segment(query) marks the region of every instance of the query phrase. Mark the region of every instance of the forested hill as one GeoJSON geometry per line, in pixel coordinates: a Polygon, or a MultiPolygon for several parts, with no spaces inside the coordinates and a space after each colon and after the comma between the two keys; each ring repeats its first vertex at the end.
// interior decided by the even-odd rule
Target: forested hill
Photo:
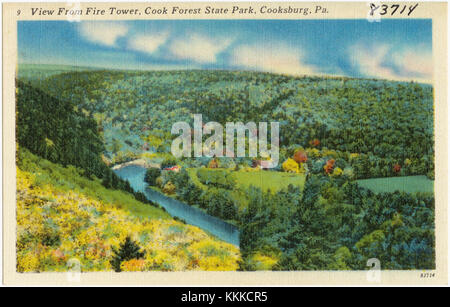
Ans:
{"type": "MultiPolygon", "coordinates": [[[[129,183],[120,179],[102,160],[102,156],[105,149],[102,137],[99,133],[98,125],[91,115],[80,109],[70,100],[57,98],[25,82],[17,80],[16,85],[16,137],[18,145],[47,160],[64,166],[71,165],[82,169],[85,176],[89,178],[96,177],[103,180],[103,186],[132,192],[129,183]]],[[[140,200],[146,201],[141,193],[135,193],[140,200]]]]}
{"type": "Polygon", "coordinates": [[[239,251],[235,246],[220,241],[198,228],[173,219],[162,208],[146,200],[142,193],[134,193],[127,182],[117,177],[101,159],[104,148],[96,121],[85,111],[81,110],[70,100],[46,93],[25,82],[18,80],[16,84],[16,134],[18,151],[16,156],[17,176],[17,229],[16,268],[18,272],[29,272],[68,271],[74,258],[80,262],[82,271],[134,271],[237,270],[240,257],[239,251]],[[182,251],[177,244],[182,244],[182,251]]]}
{"type": "Polygon", "coordinates": [[[228,121],[280,122],[281,158],[290,156],[292,150],[299,147],[309,147],[314,139],[320,142],[319,148],[326,148],[347,154],[354,153],[363,154],[364,161],[354,167],[359,178],[391,176],[392,165],[409,159],[410,174],[431,174],[434,169],[433,116],[433,98],[431,85],[380,80],[315,77],[292,77],[265,73],[222,71],[156,71],[152,72],[120,71],[74,71],[51,76],[39,81],[40,90],[71,101],[81,110],[95,119],[100,126],[106,149],[106,155],[112,163],[127,161],[154,152],[169,153],[172,137],[170,130],[173,123],[179,121],[192,122],[192,114],[198,113],[203,115],[203,122],[216,121],[223,124],[228,121]]]}
{"type": "Polygon", "coordinates": [[[104,149],[103,142],[97,131],[97,124],[94,119],[77,110],[76,106],[68,101],[60,100],[48,94],[21,81],[17,81],[17,113],[17,138],[19,145],[27,148],[32,152],[48,160],[66,165],[70,164],[85,169],[88,174],[93,174],[100,178],[102,177],[105,167],[101,160],[101,154],[104,149]]]}

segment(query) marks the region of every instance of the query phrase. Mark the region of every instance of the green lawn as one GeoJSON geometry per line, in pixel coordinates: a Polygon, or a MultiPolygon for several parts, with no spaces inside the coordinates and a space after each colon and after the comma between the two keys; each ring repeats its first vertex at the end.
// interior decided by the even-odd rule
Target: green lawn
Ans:
{"type": "MultiPolygon", "coordinates": [[[[264,191],[270,190],[273,194],[274,193],[284,188],[286,188],[291,184],[295,186],[299,186],[302,191],[305,183],[305,175],[294,174],[282,172],[270,171],[249,171],[251,172],[225,170],[231,174],[236,183],[237,188],[231,191],[231,197],[238,203],[240,208],[245,208],[248,204],[247,192],[250,186],[253,186],[259,188],[264,191]]],[[[208,185],[202,183],[197,175],[198,168],[190,168],[186,170],[195,184],[203,190],[208,190],[208,185]]],[[[208,169],[208,171],[215,172],[223,172],[224,169],[208,169]]]]}
{"type": "Polygon", "coordinates": [[[383,178],[369,179],[357,180],[358,184],[362,187],[368,188],[369,189],[376,193],[401,191],[409,193],[422,192],[434,192],[434,181],[429,179],[425,176],[406,176],[404,177],[395,177],[383,178]]]}
{"type": "Polygon", "coordinates": [[[303,175],[289,173],[283,172],[267,171],[245,172],[237,171],[232,173],[234,178],[235,178],[237,185],[241,188],[247,189],[252,185],[259,188],[264,191],[271,190],[272,192],[276,192],[284,188],[286,188],[291,184],[294,186],[298,186],[302,190],[304,186],[305,182],[305,176],[303,175]]]}
{"type": "MultiPolygon", "coordinates": [[[[227,171],[231,173],[236,182],[238,188],[244,191],[248,189],[251,185],[260,188],[264,191],[271,190],[272,192],[276,192],[284,188],[286,188],[291,184],[295,186],[299,186],[302,190],[305,182],[305,176],[303,175],[272,171],[253,171],[249,172],[241,171],[227,171]]],[[[195,167],[187,170],[195,184],[203,189],[207,188],[206,184],[201,183],[196,174],[197,170],[195,167]]],[[[221,169],[209,169],[208,171],[214,172],[215,171],[221,171],[221,169]]]]}
{"type": "Polygon", "coordinates": [[[188,168],[186,169],[188,173],[194,184],[204,190],[208,189],[207,188],[207,186],[201,183],[197,175],[197,168],[188,168]]]}

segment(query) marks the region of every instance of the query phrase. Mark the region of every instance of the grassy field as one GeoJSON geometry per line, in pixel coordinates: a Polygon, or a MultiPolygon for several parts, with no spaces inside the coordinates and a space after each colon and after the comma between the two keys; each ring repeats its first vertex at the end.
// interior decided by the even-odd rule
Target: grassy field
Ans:
{"type": "Polygon", "coordinates": [[[361,186],[369,189],[376,193],[389,192],[401,191],[409,193],[422,192],[434,192],[434,181],[429,179],[425,176],[407,176],[405,177],[397,177],[381,178],[371,179],[357,180],[358,184],[361,186]]]}
{"type": "Polygon", "coordinates": [[[284,188],[286,188],[291,184],[294,186],[299,186],[302,190],[305,183],[305,176],[303,175],[287,173],[283,172],[267,171],[259,171],[255,172],[233,172],[233,176],[235,179],[238,186],[242,189],[248,189],[251,185],[259,188],[264,191],[271,190],[272,192],[276,192],[284,188]]]}
{"type": "MultiPolygon", "coordinates": [[[[273,193],[288,187],[291,184],[299,187],[302,191],[306,180],[304,175],[285,173],[286,172],[264,171],[235,171],[220,169],[206,169],[210,172],[225,172],[230,174],[236,184],[236,189],[231,190],[231,196],[238,205],[240,209],[247,207],[248,203],[248,196],[247,198],[248,189],[252,186],[259,188],[263,191],[268,191],[269,189],[273,193]]],[[[203,190],[208,190],[208,184],[202,183],[197,174],[198,168],[191,168],[187,170],[194,183],[203,190]]]]}
{"type": "MultiPolygon", "coordinates": [[[[266,171],[229,171],[234,179],[239,189],[245,191],[251,186],[257,187],[264,191],[268,191],[270,189],[273,193],[288,187],[291,184],[295,186],[299,186],[302,190],[305,182],[305,175],[293,174],[284,172],[266,171]]],[[[196,174],[197,170],[195,167],[187,170],[194,182],[196,184],[204,190],[208,187],[200,181],[196,174]]],[[[214,172],[215,171],[223,171],[223,169],[209,169],[208,171],[214,172]]]]}

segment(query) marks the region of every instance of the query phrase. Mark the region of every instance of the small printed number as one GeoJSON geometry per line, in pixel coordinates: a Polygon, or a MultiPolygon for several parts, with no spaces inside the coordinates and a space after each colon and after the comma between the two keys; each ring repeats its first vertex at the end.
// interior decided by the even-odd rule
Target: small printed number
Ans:
{"type": "Polygon", "coordinates": [[[421,273],[420,278],[433,278],[435,277],[435,273],[421,273]]]}

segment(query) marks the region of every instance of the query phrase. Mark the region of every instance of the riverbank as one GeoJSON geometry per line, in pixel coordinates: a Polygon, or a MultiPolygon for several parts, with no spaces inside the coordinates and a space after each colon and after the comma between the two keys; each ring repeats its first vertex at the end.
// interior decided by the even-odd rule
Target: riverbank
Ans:
{"type": "Polygon", "coordinates": [[[177,217],[183,220],[187,223],[198,227],[224,241],[239,247],[239,237],[240,235],[239,230],[236,226],[209,215],[200,210],[155,190],[148,187],[144,179],[146,171],[145,167],[138,165],[132,164],[127,166],[123,166],[119,169],[115,170],[116,174],[124,180],[128,180],[132,188],[136,191],[142,192],[149,200],[154,202],[165,208],[168,213],[173,217],[177,217]]]}
{"type": "Polygon", "coordinates": [[[161,166],[160,164],[156,163],[149,162],[143,159],[137,159],[135,160],[134,160],[119,164],[113,166],[112,169],[113,170],[119,170],[125,167],[130,166],[139,166],[145,168],[160,168],[161,166]]]}
{"type": "MultiPolygon", "coordinates": [[[[147,189],[150,189],[165,196],[166,197],[173,199],[177,201],[181,201],[176,198],[176,194],[168,194],[164,193],[162,189],[158,187],[154,186],[147,186],[147,189]]],[[[203,208],[196,204],[187,204],[191,207],[202,212],[207,215],[211,216],[212,215],[208,214],[207,210],[203,208]]],[[[237,228],[239,228],[237,221],[233,220],[229,220],[219,219],[222,221],[226,223],[234,226],[237,228]]]]}

